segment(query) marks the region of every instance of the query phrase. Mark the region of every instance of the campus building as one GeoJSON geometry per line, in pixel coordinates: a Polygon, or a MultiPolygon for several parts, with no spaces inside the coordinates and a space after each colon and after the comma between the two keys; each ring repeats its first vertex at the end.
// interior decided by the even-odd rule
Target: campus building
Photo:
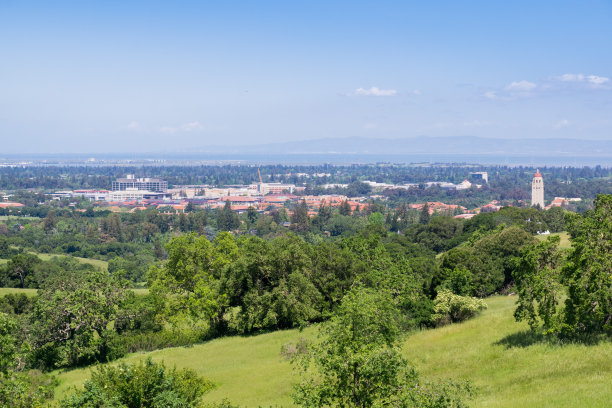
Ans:
{"type": "Polygon", "coordinates": [[[156,178],[135,178],[134,175],[129,174],[124,178],[120,178],[112,182],[112,191],[141,190],[152,192],[156,192],[165,193],[168,189],[168,183],[164,180],[156,178]]]}

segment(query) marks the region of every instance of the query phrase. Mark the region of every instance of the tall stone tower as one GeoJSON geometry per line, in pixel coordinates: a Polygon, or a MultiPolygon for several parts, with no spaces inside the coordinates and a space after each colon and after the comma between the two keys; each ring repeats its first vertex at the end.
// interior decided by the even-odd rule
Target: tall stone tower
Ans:
{"type": "Polygon", "coordinates": [[[538,206],[543,209],[544,207],[544,189],[543,178],[541,174],[538,169],[534,175],[532,182],[532,191],[531,206],[538,206]]]}

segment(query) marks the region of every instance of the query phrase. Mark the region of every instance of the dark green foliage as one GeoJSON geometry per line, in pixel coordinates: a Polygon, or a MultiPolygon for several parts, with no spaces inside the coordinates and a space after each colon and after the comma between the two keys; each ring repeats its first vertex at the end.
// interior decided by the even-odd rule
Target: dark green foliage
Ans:
{"type": "Polygon", "coordinates": [[[311,346],[307,352],[295,355],[304,380],[295,386],[294,401],[301,406],[308,407],[336,406],[345,407],[380,407],[384,406],[403,407],[463,407],[464,392],[459,391],[463,388],[452,385],[448,388],[423,383],[416,372],[402,356],[399,350],[399,314],[387,292],[357,287],[346,295],[337,314],[321,328],[321,338],[319,342],[311,346]]]}
{"type": "Polygon", "coordinates": [[[405,234],[411,241],[419,244],[435,252],[441,252],[448,248],[448,244],[452,239],[461,235],[463,226],[462,222],[451,217],[441,216],[431,217],[431,220],[426,224],[414,224],[406,230],[405,234]]]}
{"type": "Polygon", "coordinates": [[[6,270],[9,277],[18,280],[19,287],[24,288],[26,287],[26,281],[34,271],[36,265],[41,262],[39,258],[33,254],[23,253],[16,255],[10,259],[6,266],[6,270]]]}
{"type": "Polygon", "coordinates": [[[534,242],[534,238],[528,233],[518,227],[503,228],[501,225],[498,230],[484,235],[476,235],[477,240],[471,244],[454,248],[445,253],[442,258],[440,267],[443,273],[431,283],[434,288],[446,280],[455,269],[465,269],[472,274],[472,295],[483,297],[502,290],[504,286],[512,283],[512,272],[516,264],[516,260],[521,254],[524,247],[534,242]]]}
{"type": "Polygon", "coordinates": [[[473,277],[472,273],[468,270],[463,268],[455,268],[447,274],[447,277],[437,289],[440,290],[445,289],[449,290],[454,294],[464,296],[470,296],[473,292],[473,277]]]}
{"type": "Polygon", "coordinates": [[[307,203],[303,200],[297,204],[291,216],[291,224],[290,228],[294,231],[299,232],[305,232],[309,230],[311,221],[308,212],[307,203]]]}
{"type": "Polygon", "coordinates": [[[177,321],[186,318],[196,321],[200,319],[211,322],[221,312],[225,297],[218,291],[220,272],[223,267],[233,256],[236,246],[233,240],[226,232],[218,235],[213,244],[206,237],[193,234],[176,237],[167,244],[168,260],[162,268],[152,267],[149,272],[149,286],[153,295],[158,297],[165,303],[164,314],[171,320],[177,321]]]}
{"type": "Polygon", "coordinates": [[[311,281],[312,265],[310,254],[310,246],[300,238],[294,235],[275,239],[269,243],[256,237],[251,237],[241,242],[241,256],[224,270],[222,288],[227,294],[231,305],[239,308],[235,316],[230,319],[229,325],[240,332],[248,332],[259,329],[285,328],[303,324],[320,316],[319,302],[320,294],[311,281]]]}
{"type": "Polygon", "coordinates": [[[10,408],[38,408],[49,407],[48,403],[53,397],[53,388],[57,385],[54,379],[43,374],[35,370],[27,372],[11,372],[6,374],[0,373],[0,406],[10,408]]]}
{"type": "Polygon", "coordinates": [[[423,206],[423,207],[420,213],[419,218],[419,223],[423,225],[427,225],[429,223],[430,219],[429,207],[427,203],[423,206]]]}
{"type": "Polygon", "coordinates": [[[131,292],[126,292],[122,283],[104,271],[93,271],[89,273],[76,273],[67,271],[47,280],[36,299],[33,312],[30,317],[32,334],[31,339],[35,364],[47,369],[56,367],[69,366],[96,361],[103,361],[109,358],[117,358],[116,351],[112,348],[115,332],[110,323],[116,319],[118,310],[131,292]]]}
{"type": "Polygon", "coordinates": [[[9,369],[13,368],[16,363],[16,340],[13,333],[16,331],[17,324],[15,320],[8,315],[0,312],[0,374],[4,374],[8,373],[9,369]]]}
{"type": "Polygon", "coordinates": [[[347,216],[351,215],[351,209],[350,205],[347,200],[346,200],[342,202],[338,210],[341,215],[347,216]]]}
{"type": "Polygon", "coordinates": [[[552,207],[544,212],[544,218],[549,231],[552,233],[560,232],[565,230],[566,226],[564,217],[566,210],[561,207],[552,207]]]}
{"type": "Polygon", "coordinates": [[[14,315],[20,315],[30,313],[32,309],[33,305],[33,299],[29,297],[23,293],[10,293],[0,298],[0,313],[4,313],[14,315]]]}
{"type": "Polygon", "coordinates": [[[114,257],[108,261],[108,272],[116,275],[133,282],[137,283],[146,281],[146,275],[149,264],[153,261],[152,256],[147,253],[138,253],[137,255],[129,257],[114,257]]]}
{"type": "Polygon", "coordinates": [[[17,322],[12,317],[0,312],[0,406],[4,407],[25,408],[36,408],[43,407],[48,399],[52,398],[54,384],[52,379],[43,375],[36,371],[27,372],[19,372],[19,351],[17,347],[17,340],[15,334],[17,327],[17,322]]]}
{"type": "Polygon", "coordinates": [[[604,333],[612,336],[612,195],[598,195],[595,205],[595,209],[585,213],[583,217],[575,217],[570,220],[568,228],[572,236],[572,244],[573,248],[568,257],[567,263],[562,270],[562,282],[568,289],[568,297],[565,303],[565,323],[564,330],[575,334],[604,333]]]}
{"type": "Polygon", "coordinates": [[[533,331],[539,326],[541,321],[544,329],[548,331],[559,330],[559,318],[558,307],[559,300],[564,293],[560,281],[560,269],[563,259],[558,247],[560,241],[559,236],[551,237],[539,244],[526,248],[513,273],[519,298],[514,315],[517,321],[526,320],[533,331]]]}
{"type": "Polygon", "coordinates": [[[200,377],[194,372],[190,370],[169,369],[162,363],[155,363],[149,357],[146,361],[131,365],[121,364],[117,366],[99,366],[86,383],[83,390],[79,390],[59,403],[61,408],[105,407],[110,408],[187,408],[198,407],[202,396],[213,387],[211,382],[200,377]]]}
{"type": "Polygon", "coordinates": [[[588,211],[582,216],[577,215],[568,217],[567,222],[572,239],[572,248],[563,264],[563,254],[558,251],[559,237],[554,237],[525,251],[515,272],[519,294],[518,306],[515,312],[516,320],[527,320],[533,331],[541,325],[548,332],[559,333],[570,338],[587,339],[602,335],[612,335],[612,281],[611,277],[612,261],[612,195],[599,195],[595,203],[595,209],[588,211]],[[558,301],[567,294],[563,309],[558,307],[558,301]]]}
{"type": "Polygon", "coordinates": [[[226,201],[224,207],[219,212],[217,216],[217,228],[221,231],[231,231],[237,229],[240,225],[240,221],[238,215],[232,210],[230,201],[226,201]]]}

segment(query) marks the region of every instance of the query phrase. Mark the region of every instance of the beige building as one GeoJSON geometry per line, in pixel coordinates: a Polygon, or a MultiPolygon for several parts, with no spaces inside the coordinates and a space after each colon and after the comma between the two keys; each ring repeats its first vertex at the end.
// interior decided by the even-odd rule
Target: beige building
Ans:
{"type": "Polygon", "coordinates": [[[544,189],[543,178],[541,174],[538,169],[534,175],[532,182],[532,191],[531,206],[538,206],[543,210],[545,206],[544,203],[544,189]]]}

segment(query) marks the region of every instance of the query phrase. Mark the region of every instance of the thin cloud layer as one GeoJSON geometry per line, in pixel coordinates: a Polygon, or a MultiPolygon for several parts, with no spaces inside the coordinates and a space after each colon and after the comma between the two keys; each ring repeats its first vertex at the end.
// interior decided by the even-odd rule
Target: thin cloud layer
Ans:
{"type": "Polygon", "coordinates": [[[520,80],[522,81],[517,81],[513,82],[506,86],[506,90],[511,91],[530,91],[536,88],[537,86],[535,83],[524,80],[520,80]]]}
{"type": "Polygon", "coordinates": [[[571,74],[564,74],[555,78],[562,82],[585,82],[596,86],[603,85],[609,82],[609,78],[607,77],[595,75],[571,74]]]}
{"type": "Polygon", "coordinates": [[[370,89],[359,88],[354,91],[354,95],[361,96],[394,96],[397,94],[397,90],[393,89],[381,89],[373,85],[370,89]]]}

